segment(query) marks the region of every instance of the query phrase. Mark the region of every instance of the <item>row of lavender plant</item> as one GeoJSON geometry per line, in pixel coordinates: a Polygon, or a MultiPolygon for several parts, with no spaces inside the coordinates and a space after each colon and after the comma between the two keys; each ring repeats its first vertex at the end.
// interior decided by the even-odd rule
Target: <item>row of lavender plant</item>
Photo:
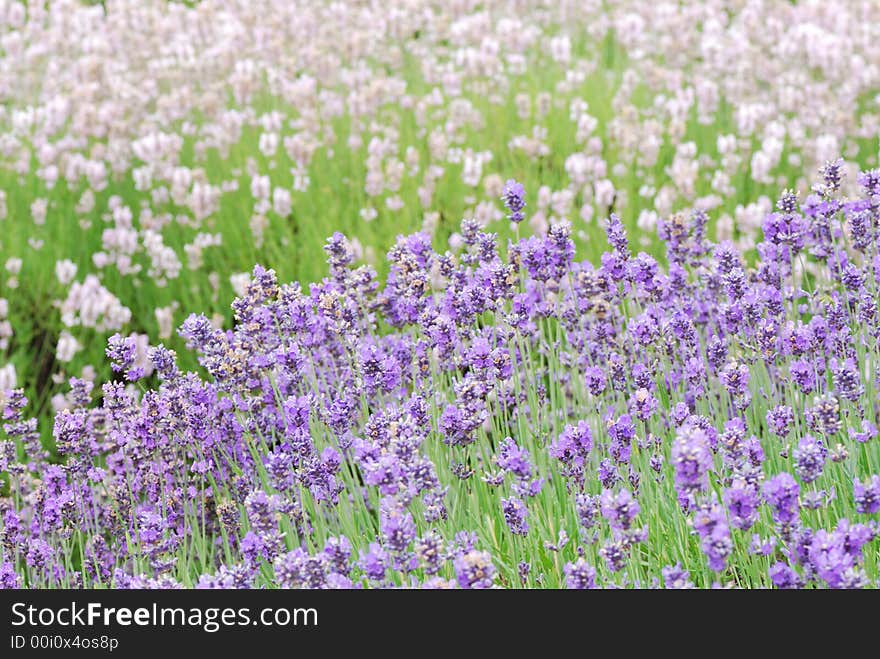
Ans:
{"type": "MultiPolygon", "coordinates": [[[[877,585],[880,496],[877,375],[880,170],[862,173],[858,199],[840,198],[840,162],[831,162],[809,197],[784,192],[764,223],[756,258],[706,240],[706,214],[674,214],[659,225],[668,265],[631,250],[622,223],[613,215],[607,223],[608,248],[599,265],[576,261],[566,222],[500,249],[495,236],[464,220],[461,231],[466,247],[459,255],[436,253],[423,233],[400,237],[388,256],[391,272],[383,283],[367,265],[355,266],[350,243],[338,232],[326,242],[330,276],[305,291],[299,284],[279,285],[273,272],[256,266],[245,295],[233,301],[234,329],[216,330],[205,316],[191,315],[180,329],[209,376],[180,372],[173,353],[159,345],[149,355],[160,385],[149,386],[133,338],[113,337],[107,351],[120,377],[96,394],[88,381],[70,379],[72,407],[57,413],[53,434],[62,465],[49,460],[20,390],[5,394],[0,461],[9,495],[0,501],[0,581],[4,586],[167,587],[562,587],[860,587],[877,585]]],[[[512,222],[523,218],[524,188],[509,180],[503,195],[512,222]]]]}

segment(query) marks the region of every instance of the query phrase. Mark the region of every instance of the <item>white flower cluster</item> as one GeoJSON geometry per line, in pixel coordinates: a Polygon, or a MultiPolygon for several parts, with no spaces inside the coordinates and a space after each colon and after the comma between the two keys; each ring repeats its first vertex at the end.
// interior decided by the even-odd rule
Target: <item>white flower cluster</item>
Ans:
{"type": "Polygon", "coordinates": [[[100,332],[112,332],[121,330],[131,319],[131,311],[121,303],[119,299],[102,286],[99,279],[94,275],[88,274],[82,282],[74,282],[71,286],[65,299],[60,305],[61,321],[67,328],[82,327],[92,328],[100,332]]]}

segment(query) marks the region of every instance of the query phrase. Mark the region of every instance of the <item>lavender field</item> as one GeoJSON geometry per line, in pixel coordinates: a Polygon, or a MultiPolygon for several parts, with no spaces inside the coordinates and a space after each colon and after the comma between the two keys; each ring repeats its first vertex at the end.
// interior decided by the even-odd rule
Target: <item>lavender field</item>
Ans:
{"type": "Polygon", "coordinates": [[[0,588],[877,588],[880,584],[880,4],[870,1],[464,0],[104,0],[0,1],[0,588]]]}

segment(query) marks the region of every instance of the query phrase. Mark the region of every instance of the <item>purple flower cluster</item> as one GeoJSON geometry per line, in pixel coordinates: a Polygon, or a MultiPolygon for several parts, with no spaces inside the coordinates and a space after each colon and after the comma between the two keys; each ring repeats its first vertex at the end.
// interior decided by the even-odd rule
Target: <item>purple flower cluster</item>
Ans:
{"type": "MultiPolygon", "coordinates": [[[[344,588],[406,586],[479,588],[543,584],[582,588],[641,584],[647,565],[654,584],[674,588],[706,585],[707,566],[721,585],[761,572],[760,585],[850,587],[876,584],[876,563],[862,553],[879,536],[880,478],[877,473],[878,378],[870,366],[880,338],[876,299],[880,260],[875,242],[880,206],[874,190],[855,200],[836,199],[840,172],[829,166],[821,192],[801,204],[788,192],[768,220],[754,266],[731,242],[714,245],[705,237],[706,215],[673,215],[661,225],[666,264],[632,250],[622,222],[612,215],[606,227],[610,248],[598,264],[576,262],[568,225],[502,247],[473,221],[462,223],[463,252],[436,253],[425,235],[400,237],[389,252],[387,280],[357,261],[345,237],[335,234],[326,245],[330,276],[308,288],[278,283],[273,272],[257,266],[243,295],[233,302],[234,327],[217,330],[204,316],[192,315],[179,330],[201,362],[203,374],[183,371],[168,348],[154,347],[144,367],[133,340],[114,336],[106,351],[119,377],[93,392],[90,383],[72,378],[68,407],[55,416],[53,451],[45,451],[21,390],[2,394],[3,439],[0,443],[0,584],[5,586],[230,587],[344,588]],[[809,283],[792,265],[809,258],[809,283]]],[[[524,207],[522,187],[510,181],[503,197],[514,222],[524,207]]]]}
{"type": "Polygon", "coordinates": [[[505,184],[502,195],[502,199],[505,207],[508,211],[508,219],[512,222],[517,224],[523,221],[525,218],[524,210],[526,206],[525,197],[525,191],[523,185],[510,178],[505,184]]]}

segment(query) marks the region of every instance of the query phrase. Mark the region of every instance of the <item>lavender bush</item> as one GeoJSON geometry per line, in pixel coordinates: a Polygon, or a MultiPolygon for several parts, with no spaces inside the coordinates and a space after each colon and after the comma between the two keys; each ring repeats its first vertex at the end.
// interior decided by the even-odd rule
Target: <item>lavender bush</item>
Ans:
{"type": "MultiPolygon", "coordinates": [[[[753,253],[707,239],[705,212],[672,214],[658,226],[666,263],[632,250],[623,223],[613,214],[605,227],[609,246],[598,263],[578,262],[567,222],[503,246],[473,220],[461,223],[464,248],[457,254],[436,252],[425,234],[402,235],[388,254],[389,274],[383,282],[368,265],[356,265],[350,241],[337,232],[325,244],[330,276],[308,287],[279,283],[274,273],[257,265],[243,295],[232,302],[233,328],[220,331],[201,315],[191,315],[178,331],[198,357],[204,373],[181,371],[173,352],[159,345],[142,364],[134,337],[114,336],[106,349],[118,377],[95,392],[88,380],[70,379],[69,406],[54,417],[54,453],[45,451],[21,390],[3,396],[4,441],[0,445],[5,495],[0,502],[0,583],[14,587],[218,588],[249,587],[351,588],[356,587],[877,587],[880,492],[877,391],[880,171],[861,173],[858,197],[841,197],[839,163],[830,162],[809,196],[783,192],[753,253]]],[[[509,180],[503,200],[513,217],[527,204],[526,189],[509,180]]]]}

